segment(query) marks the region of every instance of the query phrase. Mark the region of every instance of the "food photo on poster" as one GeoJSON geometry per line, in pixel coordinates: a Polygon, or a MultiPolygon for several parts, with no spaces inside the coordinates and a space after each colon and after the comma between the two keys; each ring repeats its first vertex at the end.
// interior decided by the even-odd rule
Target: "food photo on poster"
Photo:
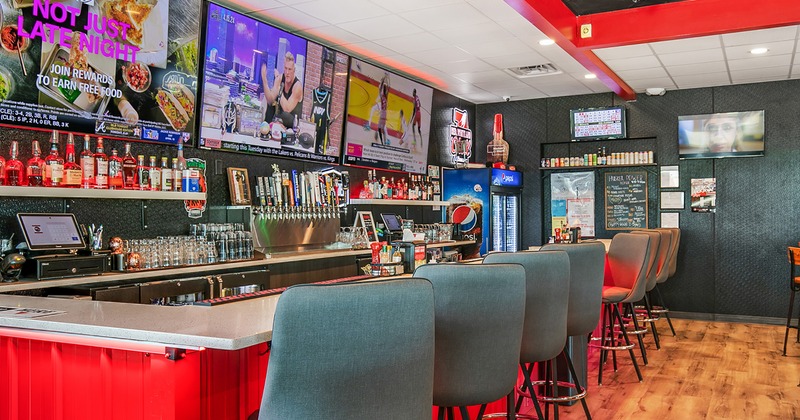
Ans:
{"type": "Polygon", "coordinates": [[[345,163],[362,166],[424,174],[426,170],[433,90],[429,87],[397,75],[359,60],[352,59],[351,63],[344,156],[345,163]]]}
{"type": "Polygon", "coordinates": [[[206,32],[203,62],[200,146],[206,148],[276,156],[335,164],[339,162],[341,143],[343,113],[349,60],[348,56],[215,4],[209,3],[206,16],[206,32]]]}
{"type": "Polygon", "coordinates": [[[90,2],[75,0],[16,0],[1,3],[2,11],[0,33],[3,48],[0,54],[0,124],[48,130],[53,129],[127,139],[170,144],[190,143],[194,123],[197,70],[197,44],[199,28],[200,6],[189,0],[98,0],[90,2]]]}

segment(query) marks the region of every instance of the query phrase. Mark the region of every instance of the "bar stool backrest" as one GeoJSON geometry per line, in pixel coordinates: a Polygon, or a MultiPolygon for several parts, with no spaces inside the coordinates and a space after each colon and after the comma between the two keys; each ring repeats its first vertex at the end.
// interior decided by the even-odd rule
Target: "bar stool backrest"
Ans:
{"type": "Polygon", "coordinates": [[[673,233],[671,229],[655,229],[661,233],[661,240],[659,250],[657,276],[656,283],[662,283],[667,280],[669,273],[669,262],[673,249],[673,233]]]}
{"type": "MultiPolygon", "coordinates": [[[[429,279],[433,286],[435,305],[435,348],[433,404],[440,407],[456,407],[488,403],[504,397],[513,390],[517,377],[525,307],[525,268],[516,264],[488,264],[474,265],[452,264],[427,264],[416,269],[413,275],[429,279]]],[[[379,418],[405,418],[380,415],[379,418]]]]}
{"type": "Polygon", "coordinates": [[[635,230],[630,233],[648,235],[650,238],[650,250],[649,255],[645,289],[646,291],[650,291],[655,287],[657,279],[658,261],[661,251],[662,236],[660,232],[647,229],[649,230],[635,230]]]}
{"type": "Polygon", "coordinates": [[[800,268],[800,247],[788,247],[788,257],[790,264],[790,288],[796,291],[800,291],[800,276],[798,273],[798,268],[800,268]]]}
{"type": "Polygon", "coordinates": [[[546,244],[541,247],[541,251],[561,250],[568,254],[570,261],[570,281],[568,311],[567,332],[568,336],[586,335],[594,330],[598,324],[601,311],[606,252],[605,245],[598,241],[591,241],[574,244],[546,244]]]}
{"type": "Polygon", "coordinates": [[[612,240],[607,257],[609,271],[612,277],[614,286],[630,289],[629,295],[621,302],[637,302],[644,297],[650,250],[650,237],[646,235],[627,233],[618,233],[612,240]]]}
{"type": "Polygon", "coordinates": [[[669,269],[668,278],[674,276],[677,266],[677,258],[680,242],[681,232],[679,228],[669,228],[672,232],[673,237],[672,238],[673,244],[672,251],[669,262],[669,269]]]}
{"type": "Polygon", "coordinates": [[[434,343],[434,298],[432,285],[424,278],[331,285],[301,285],[290,287],[280,296],[275,311],[271,351],[259,419],[329,419],[342,420],[386,418],[430,419],[433,385],[434,343]]]}
{"type": "Polygon", "coordinates": [[[526,363],[550,360],[559,355],[567,339],[567,318],[570,281],[570,259],[565,251],[536,251],[538,252],[490,253],[485,258],[483,263],[507,263],[520,264],[525,268],[526,278],[526,302],[520,362],[526,363]]]}

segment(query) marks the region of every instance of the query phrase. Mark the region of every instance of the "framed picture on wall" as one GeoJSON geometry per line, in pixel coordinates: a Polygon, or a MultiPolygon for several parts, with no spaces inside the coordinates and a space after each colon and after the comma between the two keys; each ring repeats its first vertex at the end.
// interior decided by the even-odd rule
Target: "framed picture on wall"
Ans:
{"type": "Polygon", "coordinates": [[[660,209],[684,209],[685,206],[684,201],[684,191],[660,191],[660,209]]]}
{"type": "Polygon", "coordinates": [[[672,165],[668,166],[660,166],[660,188],[679,188],[679,165],[672,165]]]}
{"type": "Polygon", "coordinates": [[[227,167],[230,199],[232,205],[250,205],[251,203],[250,188],[247,168],[235,168],[227,167]]]}
{"type": "Polygon", "coordinates": [[[661,213],[660,228],[679,228],[679,219],[680,213],[668,213],[664,212],[666,213],[661,213]]]}

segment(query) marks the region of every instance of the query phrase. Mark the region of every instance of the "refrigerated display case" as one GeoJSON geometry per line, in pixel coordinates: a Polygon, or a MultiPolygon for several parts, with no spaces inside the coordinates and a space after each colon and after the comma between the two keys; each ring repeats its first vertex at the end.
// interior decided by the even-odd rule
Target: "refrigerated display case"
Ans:
{"type": "Polygon", "coordinates": [[[471,255],[466,251],[464,258],[482,256],[491,251],[503,251],[514,252],[519,251],[521,234],[520,203],[523,184],[521,172],[491,168],[480,168],[476,169],[445,169],[442,174],[443,184],[443,200],[451,203],[446,216],[447,222],[457,224],[460,229],[461,239],[476,240],[476,245],[471,255]]]}

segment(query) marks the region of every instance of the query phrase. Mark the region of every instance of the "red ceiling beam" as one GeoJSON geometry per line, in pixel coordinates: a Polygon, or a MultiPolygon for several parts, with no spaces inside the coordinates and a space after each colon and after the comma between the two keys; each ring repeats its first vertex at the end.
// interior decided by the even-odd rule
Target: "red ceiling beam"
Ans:
{"type": "Polygon", "coordinates": [[[741,0],[689,0],[582,16],[577,16],[575,28],[585,24],[592,24],[592,38],[575,38],[575,44],[579,49],[584,50],[669,40],[792,25],[800,23],[800,2],[796,0],[775,0],[765,1],[741,0]]]}
{"type": "Polygon", "coordinates": [[[576,17],[561,0],[504,0],[508,4],[558,45],[591,72],[595,74],[603,83],[623,99],[632,100],[636,98],[636,93],[591,51],[581,49],[576,46],[577,32],[576,17]]]}

